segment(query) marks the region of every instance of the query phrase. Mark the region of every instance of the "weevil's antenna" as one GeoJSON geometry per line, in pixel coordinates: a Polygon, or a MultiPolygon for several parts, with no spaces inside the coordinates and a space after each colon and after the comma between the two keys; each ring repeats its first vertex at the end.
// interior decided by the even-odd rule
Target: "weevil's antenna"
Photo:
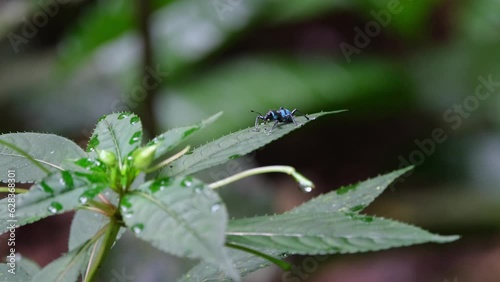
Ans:
{"type": "Polygon", "coordinates": [[[253,110],[250,111],[258,114],[261,116],[262,116],[262,114],[253,110]]]}

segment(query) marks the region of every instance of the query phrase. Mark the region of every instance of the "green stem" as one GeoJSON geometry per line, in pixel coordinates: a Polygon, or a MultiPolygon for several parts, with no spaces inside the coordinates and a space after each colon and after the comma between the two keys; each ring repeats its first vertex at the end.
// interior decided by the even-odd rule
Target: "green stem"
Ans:
{"type": "Polygon", "coordinates": [[[288,263],[284,261],[256,250],[239,245],[231,243],[224,244],[228,247],[246,252],[253,254],[269,261],[275,264],[279,267],[285,271],[290,270],[292,266],[288,263]]]}
{"type": "Polygon", "coordinates": [[[111,217],[105,235],[104,233],[103,241],[97,254],[95,260],[90,267],[86,276],[83,282],[92,282],[103,261],[107,256],[116,239],[118,233],[120,228],[121,227],[116,218],[111,217]]]}
{"type": "Polygon", "coordinates": [[[36,160],[26,152],[20,148],[11,143],[7,142],[3,140],[0,140],[0,144],[2,144],[10,148],[25,157],[36,166],[46,173],[46,174],[50,174],[51,171],[43,166],[36,160]]]}
{"type": "Polygon", "coordinates": [[[254,175],[266,173],[276,173],[274,172],[284,173],[288,174],[294,177],[297,182],[298,182],[301,189],[306,192],[310,192],[314,188],[314,184],[308,179],[296,171],[293,167],[287,166],[280,166],[269,166],[256,168],[248,170],[242,172],[221,180],[215,182],[208,185],[208,187],[212,189],[216,189],[247,177],[254,175]]]}
{"type": "MultiPolygon", "coordinates": [[[[20,194],[29,192],[29,189],[17,188],[15,188],[15,193],[16,193],[20,194]]],[[[4,187],[0,187],[0,193],[10,193],[10,189],[11,189],[13,188],[4,187]]]]}

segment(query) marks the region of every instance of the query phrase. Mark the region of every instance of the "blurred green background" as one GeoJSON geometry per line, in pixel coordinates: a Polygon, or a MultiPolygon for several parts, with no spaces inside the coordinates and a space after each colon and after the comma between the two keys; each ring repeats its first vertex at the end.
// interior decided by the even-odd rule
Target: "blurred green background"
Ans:
{"type": "MultiPolygon", "coordinates": [[[[303,271],[286,273],[272,267],[251,275],[244,281],[341,281],[345,282],[480,281],[500,281],[500,192],[500,15],[500,2],[496,0],[433,1],[263,0],[79,0],[32,1],[28,0],[0,0],[0,132],[32,131],[57,133],[85,145],[98,118],[113,111],[129,110],[139,113],[150,135],[178,126],[187,125],[222,110],[224,116],[189,142],[197,145],[253,124],[255,116],[250,110],[263,112],[282,106],[307,113],[347,108],[348,112],[323,118],[247,157],[199,175],[203,180],[212,181],[243,169],[259,165],[290,164],[315,181],[318,188],[313,194],[321,193],[411,164],[417,165],[414,172],[392,187],[369,208],[370,213],[411,223],[438,233],[464,235],[460,241],[445,245],[423,245],[373,253],[324,257],[320,267],[304,257],[289,258],[303,271]]],[[[99,281],[120,281],[124,271],[133,282],[173,281],[193,264],[164,254],[126,234],[115,247],[99,281]]],[[[226,188],[222,193],[233,217],[285,211],[315,195],[301,193],[289,177],[271,175],[249,179],[226,188]]],[[[18,230],[19,252],[44,266],[65,251],[71,215],[67,213],[18,230]]],[[[1,244],[0,251],[6,253],[6,244],[1,244]]]]}

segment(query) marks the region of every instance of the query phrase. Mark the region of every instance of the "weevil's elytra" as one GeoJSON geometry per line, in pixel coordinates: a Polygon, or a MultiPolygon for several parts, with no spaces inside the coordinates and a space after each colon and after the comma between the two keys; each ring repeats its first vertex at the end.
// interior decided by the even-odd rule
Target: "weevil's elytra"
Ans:
{"type": "Polygon", "coordinates": [[[270,134],[275,127],[276,127],[278,123],[292,123],[292,121],[295,125],[299,125],[298,124],[295,119],[295,113],[297,112],[304,116],[307,120],[311,120],[308,116],[299,111],[300,110],[295,109],[291,111],[282,107],[277,110],[270,110],[264,115],[258,112],[252,110],[250,111],[258,114],[255,121],[255,131],[259,131],[258,127],[258,123],[259,119],[263,120],[264,122],[275,121],[272,127],[269,131],[270,134]]]}

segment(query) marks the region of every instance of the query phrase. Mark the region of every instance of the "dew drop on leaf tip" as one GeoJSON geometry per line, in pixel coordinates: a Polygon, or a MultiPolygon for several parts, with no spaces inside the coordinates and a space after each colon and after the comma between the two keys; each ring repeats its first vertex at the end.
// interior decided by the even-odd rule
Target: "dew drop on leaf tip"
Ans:
{"type": "Polygon", "coordinates": [[[300,191],[307,193],[311,192],[313,189],[314,188],[309,185],[299,184],[299,186],[298,186],[300,191]]]}

